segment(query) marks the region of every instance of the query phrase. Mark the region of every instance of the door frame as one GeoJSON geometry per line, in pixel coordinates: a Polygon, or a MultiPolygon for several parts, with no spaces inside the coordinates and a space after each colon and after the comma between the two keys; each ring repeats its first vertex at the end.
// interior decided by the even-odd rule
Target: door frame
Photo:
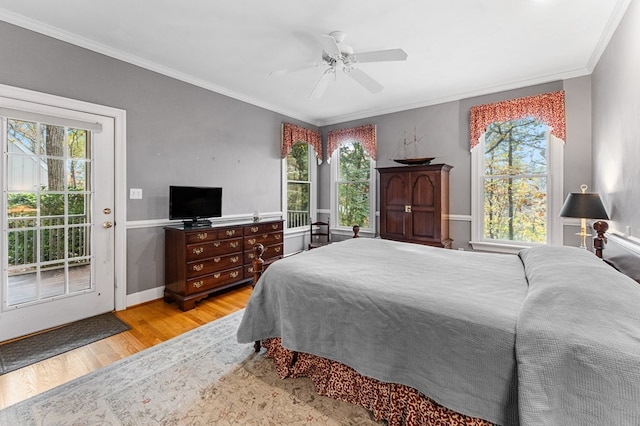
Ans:
{"type": "Polygon", "coordinates": [[[0,97],[2,97],[44,105],[70,109],[113,118],[114,122],[114,233],[114,247],[115,251],[114,260],[114,306],[116,311],[126,309],[126,292],[127,286],[126,279],[127,249],[126,238],[126,209],[127,205],[126,190],[126,111],[121,109],[86,102],[6,85],[0,84],[0,97]]]}

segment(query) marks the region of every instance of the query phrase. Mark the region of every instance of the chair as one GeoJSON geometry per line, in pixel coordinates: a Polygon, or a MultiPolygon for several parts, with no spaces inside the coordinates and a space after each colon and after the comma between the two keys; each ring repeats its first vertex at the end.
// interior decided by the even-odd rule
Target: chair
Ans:
{"type": "Polygon", "coordinates": [[[331,239],[329,223],[327,222],[316,221],[310,224],[310,238],[308,248],[309,250],[329,244],[330,244],[330,237],[331,239]]]}

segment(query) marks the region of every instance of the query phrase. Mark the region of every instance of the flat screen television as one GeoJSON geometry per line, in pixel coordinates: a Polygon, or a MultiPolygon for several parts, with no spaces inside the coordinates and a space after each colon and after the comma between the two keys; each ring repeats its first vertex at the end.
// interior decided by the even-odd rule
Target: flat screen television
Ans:
{"type": "Polygon", "coordinates": [[[218,187],[172,186],[169,187],[169,218],[172,220],[182,219],[185,226],[206,226],[211,224],[208,218],[222,216],[222,188],[218,187]]]}

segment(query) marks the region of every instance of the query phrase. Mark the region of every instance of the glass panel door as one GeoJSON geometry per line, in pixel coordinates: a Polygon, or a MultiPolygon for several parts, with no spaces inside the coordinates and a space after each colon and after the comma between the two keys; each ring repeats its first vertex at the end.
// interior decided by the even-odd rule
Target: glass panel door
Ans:
{"type": "Polygon", "coordinates": [[[91,288],[91,219],[89,207],[91,203],[90,184],[91,180],[90,131],[12,119],[7,119],[7,137],[8,141],[6,198],[8,230],[7,235],[8,254],[7,275],[7,304],[11,306],[48,300],[86,290],[91,288]]]}
{"type": "Polygon", "coordinates": [[[2,117],[2,196],[0,203],[2,213],[2,233],[0,237],[2,272],[2,327],[0,341],[30,333],[109,311],[114,309],[114,238],[113,221],[114,138],[112,118],[52,108],[52,112],[76,116],[92,123],[102,121],[104,130],[97,133],[80,128],[57,124],[54,115],[50,123],[8,116],[2,117]]]}

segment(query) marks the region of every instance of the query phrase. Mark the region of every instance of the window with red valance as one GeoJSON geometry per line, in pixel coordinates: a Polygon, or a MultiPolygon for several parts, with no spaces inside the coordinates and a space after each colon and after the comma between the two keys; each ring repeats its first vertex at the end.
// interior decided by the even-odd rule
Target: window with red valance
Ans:
{"type": "Polygon", "coordinates": [[[377,145],[376,126],[372,124],[351,128],[329,131],[327,138],[327,157],[329,161],[335,151],[341,143],[350,141],[359,143],[363,146],[365,150],[373,160],[377,160],[377,145]]]}
{"type": "Polygon", "coordinates": [[[282,137],[281,158],[286,158],[291,151],[292,147],[297,143],[305,143],[311,146],[314,149],[319,165],[322,161],[322,141],[320,132],[309,129],[289,123],[283,123],[282,130],[282,137]]]}
{"type": "Polygon", "coordinates": [[[524,247],[537,244],[562,244],[562,223],[558,216],[562,201],[563,145],[566,135],[564,91],[559,91],[476,106],[470,108],[470,143],[472,162],[472,246],[477,249],[515,252],[524,247]]]}
{"type": "Polygon", "coordinates": [[[533,117],[547,124],[551,129],[551,134],[566,142],[565,105],[564,90],[543,94],[509,100],[483,105],[475,106],[470,109],[470,148],[473,149],[478,143],[479,139],[489,125],[495,122],[502,122],[529,117],[533,117]]]}

